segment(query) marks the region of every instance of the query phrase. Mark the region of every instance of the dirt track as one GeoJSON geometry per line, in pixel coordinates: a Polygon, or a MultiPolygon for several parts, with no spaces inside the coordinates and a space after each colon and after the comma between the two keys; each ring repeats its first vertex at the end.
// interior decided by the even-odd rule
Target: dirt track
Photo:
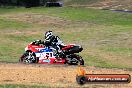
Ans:
{"type": "MultiPolygon", "coordinates": [[[[77,66],[73,66],[55,65],[40,65],[36,64],[28,65],[16,63],[0,63],[0,84],[17,84],[34,85],[46,85],[55,86],[66,87],[70,86],[75,87],[83,87],[81,86],[77,84],[75,79],[77,72],[77,66]]],[[[124,74],[128,74],[132,75],[132,73],[131,71],[127,71],[120,69],[108,69],[102,68],[88,67],[89,66],[85,67],[86,72],[89,73],[101,74],[106,73],[104,74],[111,73],[116,73],[120,74],[120,73],[124,74]]],[[[119,88],[117,87],[124,88],[132,88],[132,83],[130,83],[128,84],[94,84],[87,84],[82,86],[84,87],[105,88],[119,88]]]]}

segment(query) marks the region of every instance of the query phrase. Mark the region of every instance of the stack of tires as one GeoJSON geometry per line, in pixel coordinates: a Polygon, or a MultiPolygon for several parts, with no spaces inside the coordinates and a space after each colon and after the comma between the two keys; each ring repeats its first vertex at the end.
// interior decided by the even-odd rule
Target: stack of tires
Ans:
{"type": "Polygon", "coordinates": [[[64,5],[60,2],[46,2],[46,7],[62,7],[64,5]]]}

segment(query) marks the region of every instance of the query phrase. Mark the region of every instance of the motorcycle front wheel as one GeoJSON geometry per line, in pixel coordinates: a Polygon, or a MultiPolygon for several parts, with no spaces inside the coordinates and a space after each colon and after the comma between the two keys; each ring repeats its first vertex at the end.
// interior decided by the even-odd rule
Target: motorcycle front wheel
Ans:
{"type": "Polygon", "coordinates": [[[28,51],[26,52],[20,57],[19,62],[24,63],[30,63],[28,64],[32,63],[35,63],[36,62],[36,58],[35,54],[31,51],[28,51]]]}

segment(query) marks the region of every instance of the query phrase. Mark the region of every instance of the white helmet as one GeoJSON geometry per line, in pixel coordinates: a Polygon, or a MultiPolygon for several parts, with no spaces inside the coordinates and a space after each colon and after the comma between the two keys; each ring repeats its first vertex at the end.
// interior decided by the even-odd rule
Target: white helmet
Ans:
{"type": "Polygon", "coordinates": [[[52,31],[47,31],[46,33],[45,31],[44,37],[45,35],[45,39],[47,39],[52,36],[53,36],[53,35],[52,31]]]}

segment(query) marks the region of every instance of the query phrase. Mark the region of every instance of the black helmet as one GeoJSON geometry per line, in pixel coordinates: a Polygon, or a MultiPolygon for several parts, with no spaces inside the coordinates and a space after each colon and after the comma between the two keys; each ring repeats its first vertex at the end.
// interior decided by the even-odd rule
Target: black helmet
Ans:
{"type": "Polygon", "coordinates": [[[53,36],[53,35],[52,31],[47,31],[46,33],[45,31],[44,37],[45,35],[45,39],[47,39],[52,36],[53,36]]]}

